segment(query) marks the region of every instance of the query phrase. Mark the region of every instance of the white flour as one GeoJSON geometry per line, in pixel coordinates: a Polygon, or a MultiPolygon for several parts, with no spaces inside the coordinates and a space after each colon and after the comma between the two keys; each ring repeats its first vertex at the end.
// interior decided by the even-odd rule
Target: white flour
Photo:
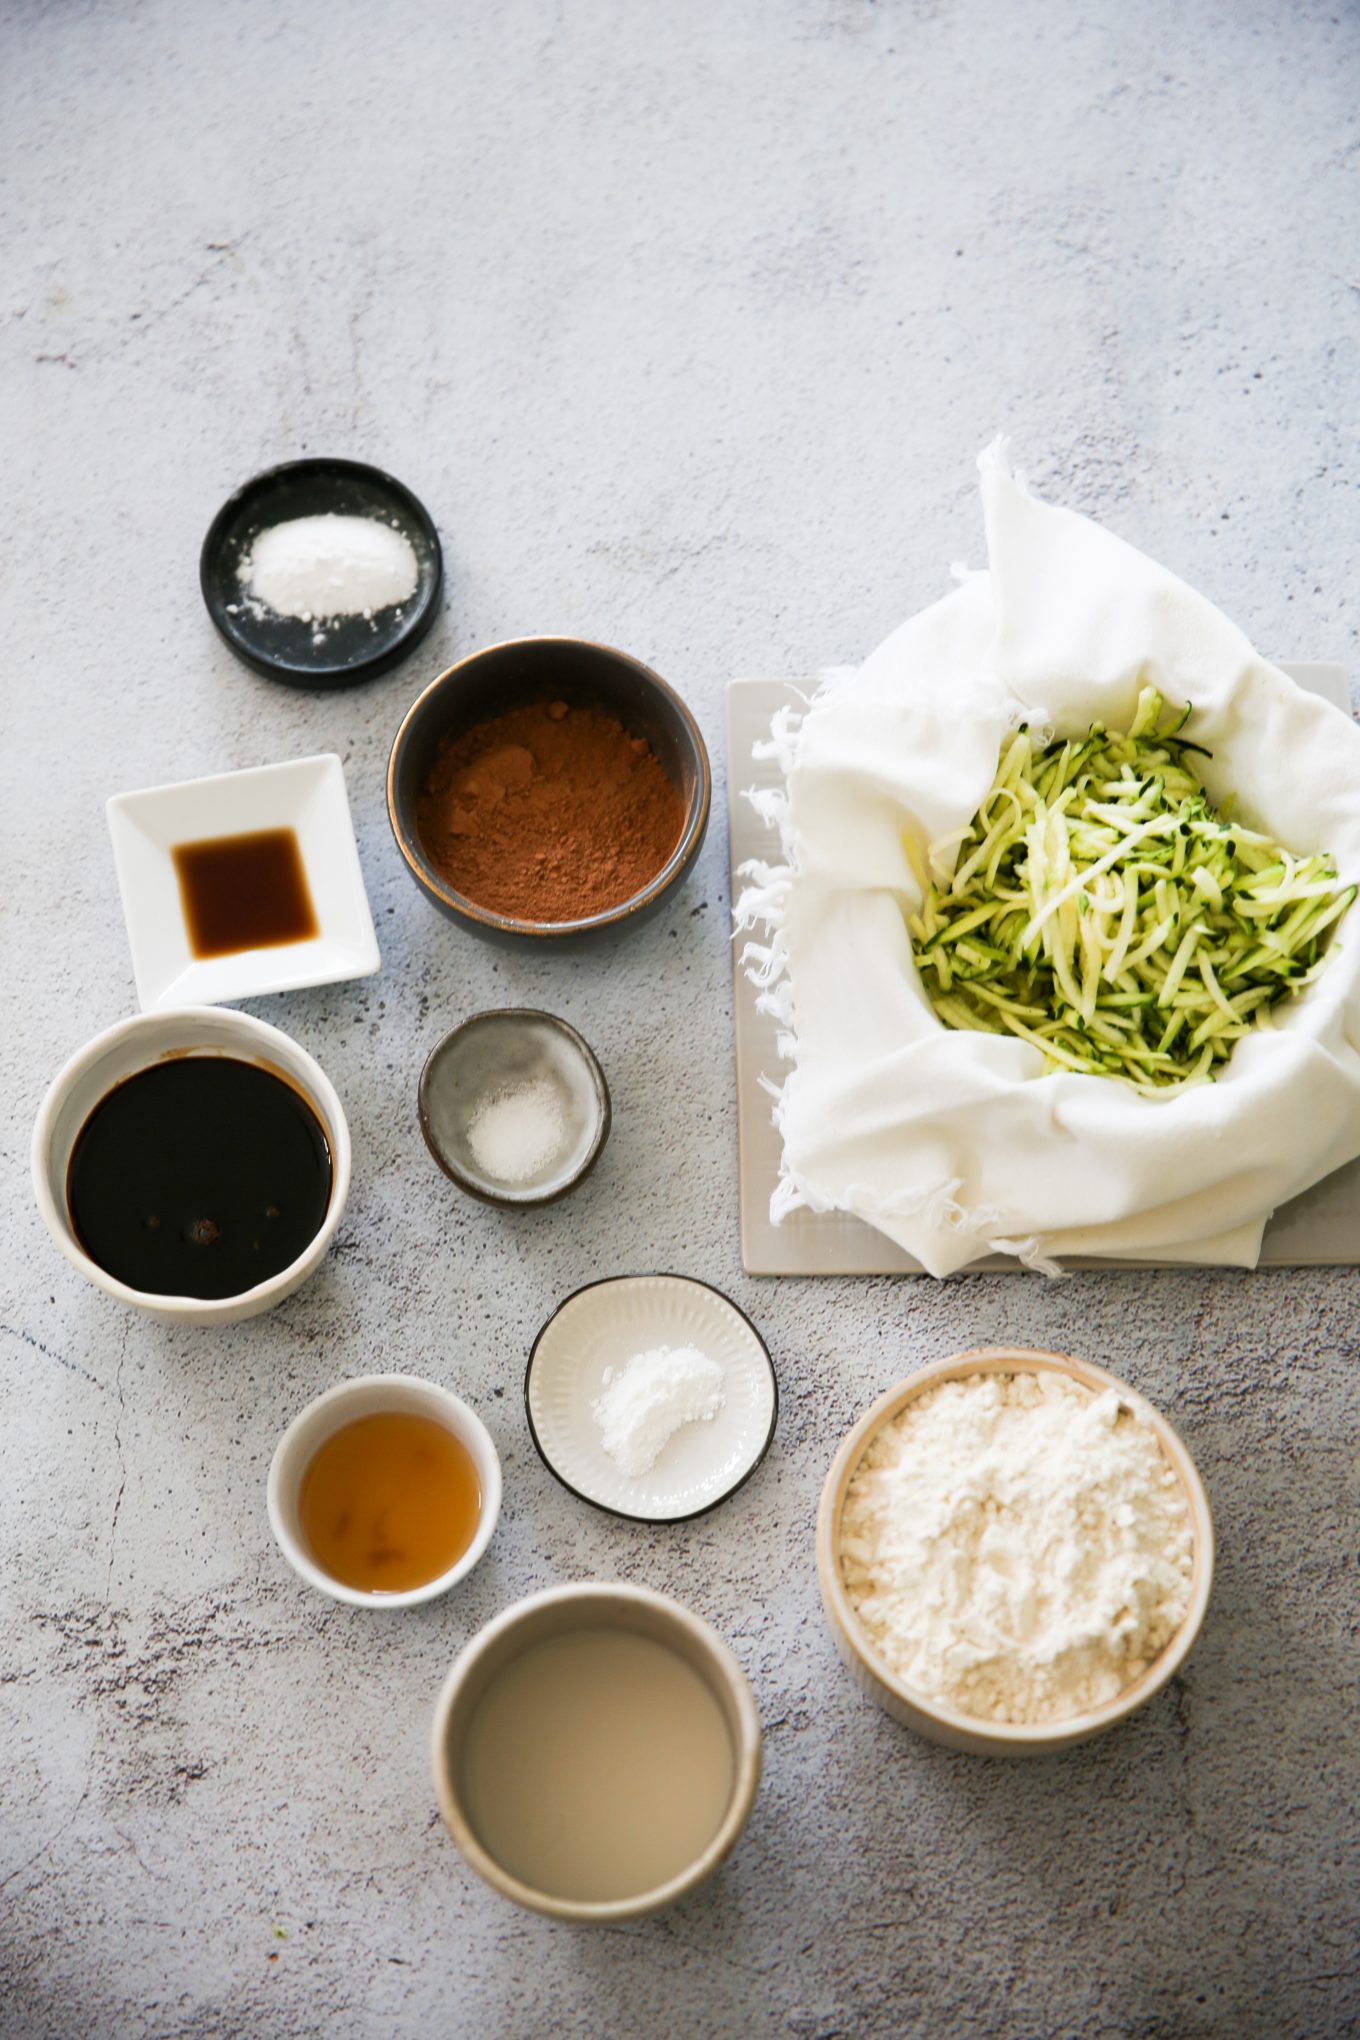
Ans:
{"type": "Polygon", "coordinates": [[[893,1671],[925,1695],[971,1715],[1010,1723],[1069,1717],[1113,1698],[1138,1675],[1176,1631],[1188,1606],[1192,1559],[1191,1520],[1183,1491],[1152,1430],[1110,1391],[1096,1397],[1058,1374],[981,1374],[927,1391],[874,1437],[850,1483],[841,1521],[841,1565],[849,1597],[874,1647],[893,1671]]]}

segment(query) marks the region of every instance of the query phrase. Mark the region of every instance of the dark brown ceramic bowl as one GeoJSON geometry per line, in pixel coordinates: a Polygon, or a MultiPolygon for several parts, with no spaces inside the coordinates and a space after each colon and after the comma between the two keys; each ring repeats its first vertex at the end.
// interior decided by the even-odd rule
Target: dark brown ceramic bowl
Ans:
{"type": "Polygon", "coordinates": [[[396,842],[411,876],[427,899],[446,916],[480,936],[513,944],[543,941],[571,947],[616,934],[647,919],[683,881],[698,856],[709,820],[712,778],[705,744],[695,719],[677,693],[645,664],[618,650],[584,640],[562,637],[534,637],[498,643],[471,655],[437,677],[414,702],[399,727],[389,761],[387,791],[389,816],[396,842]],[[441,742],[495,715],[529,703],[554,699],[603,711],[618,718],[633,735],[645,739],[681,797],[686,812],[681,835],[666,863],[641,891],[603,913],[567,922],[534,921],[505,915],[458,894],[429,860],[416,827],[416,808],[441,742]]]}

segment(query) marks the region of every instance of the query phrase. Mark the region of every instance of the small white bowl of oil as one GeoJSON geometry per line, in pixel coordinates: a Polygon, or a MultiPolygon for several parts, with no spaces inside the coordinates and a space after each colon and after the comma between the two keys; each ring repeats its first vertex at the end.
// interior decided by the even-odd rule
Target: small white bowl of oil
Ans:
{"type": "Polygon", "coordinates": [[[268,1476],[267,1500],[270,1524],[284,1557],[303,1580],[328,1596],[354,1606],[395,1608],[415,1605],[443,1594],[472,1570],[488,1546],[499,1516],[502,1488],[500,1461],[488,1430],[466,1403],[438,1384],[413,1376],[385,1373],[338,1383],[303,1409],[279,1438],[268,1476]]]}
{"type": "Polygon", "coordinates": [[[455,1661],[435,1711],[432,1751],[435,1788],[445,1823],[468,1864],[495,1889],[521,1907],[573,1922],[609,1924],[673,1905],[718,1870],[735,1847],[757,1794],[762,1754],[761,1726],[751,1687],[731,1650],[705,1621],[672,1599],[638,1586],[589,1582],[545,1590],[511,1606],[478,1633],[455,1661]]]}

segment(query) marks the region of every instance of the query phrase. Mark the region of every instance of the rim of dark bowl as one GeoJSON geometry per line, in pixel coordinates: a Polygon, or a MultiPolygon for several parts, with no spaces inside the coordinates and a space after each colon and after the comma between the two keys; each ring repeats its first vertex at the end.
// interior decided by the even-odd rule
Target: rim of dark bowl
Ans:
{"type": "Polygon", "coordinates": [[[560,1016],[538,1008],[504,1007],[473,1012],[442,1036],[426,1057],[417,1088],[417,1117],[429,1153],[441,1170],[458,1188],[480,1202],[504,1210],[523,1211],[551,1205],[575,1190],[593,1171],[608,1140],[612,1125],[612,1100],[604,1070],[592,1048],[576,1028],[560,1016]],[[503,1194],[470,1177],[442,1152],[432,1134],[426,1108],[427,1085],[432,1065],[449,1042],[475,1024],[506,1019],[544,1021],[568,1037],[581,1054],[593,1082],[599,1109],[595,1134],[584,1161],[574,1173],[551,1190],[530,1195],[503,1194]]]}
{"type": "Polygon", "coordinates": [[[549,633],[493,641],[466,655],[432,679],[409,706],[397,730],[389,756],[386,785],[389,822],[400,854],[420,888],[440,899],[458,915],[498,933],[555,938],[573,936],[623,924],[681,878],[707,829],[712,800],[712,774],[707,746],[695,716],[677,690],[644,662],[618,648],[596,640],[549,633]],[[599,914],[564,922],[538,921],[501,914],[466,897],[442,880],[420,853],[414,828],[409,836],[399,817],[395,789],[396,763],[409,727],[427,698],[465,668],[490,654],[520,647],[555,643],[583,648],[619,661],[644,676],[671,705],[686,730],[699,764],[698,778],[679,840],[666,862],[644,889],[599,914]]]}
{"type": "Polygon", "coordinates": [[[778,1376],[766,1339],[749,1315],[723,1290],[696,1277],[673,1270],[650,1269],[597,1278],[562,1297],[540,1327],[531,1346],[523,1383],[523,1397],[529,1436],[542,1463],[556,1481],[579,1501],[613,1518],[656,1529],[694,1521],[718,1509],[749,1482],[767,1457],[777,1429],[780,1403],[778,1376]],[[744,1321],[762,1351],[770,1376],[773,1400],[770,1424],[758,1451],[747,1470],[718,1496],[698,1509],[674,1516],[641,1515],[611,1506],[575,1487],[562,1473],[543,1446],[535,1427],[530,1402],[530,1386],[538,1350],[544,1335],[569,1303],[592,1290],[621,1281],[656,1279],[683,1282],[704,1289],[719,1297],[744,1321]]]}

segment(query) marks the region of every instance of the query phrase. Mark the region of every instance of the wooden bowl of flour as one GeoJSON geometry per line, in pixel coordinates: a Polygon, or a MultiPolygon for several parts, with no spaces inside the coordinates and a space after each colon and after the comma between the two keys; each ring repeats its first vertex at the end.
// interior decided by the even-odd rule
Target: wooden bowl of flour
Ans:
{"type": "Polygon", "coordinates": [[[1208,1499],[1190,1456],[1171,1426],[1140,1394],[1102,1369],[1070,1356],[1028,1349],[982,1348],[955,1355],[926,1366],[892,1388],[868,1410],[844,1440],[830,1468],[821,1499],[817,1527],[818,1576],[824,1608],[840,1654],[864,1691],[894,1719],[937,1744],[982,1755],[1013,1757],[1054,1753],[1101,1734],[1151,1700],[1182,1666],[1199,1632],[1209,1600],[1214,1564],[1214,1534],[1208,1499]],[[967,1711],[910,1683],[887,1660],[857,1612],[843,1561],[843,1525],[851,1484],[880,1432],[927,1392],[946,1384],[988,1375],[1041,1375],[1055,1373],[1097,1398],[1114,1389],[1122,1408],[1152,1432],[1184,1500],[1190,1539],[1188,1592],[1178,1626],[1148,1663],[1112,1696],[1080,1710],[1035,1720],[1005,1720],[967,1711]]]}

